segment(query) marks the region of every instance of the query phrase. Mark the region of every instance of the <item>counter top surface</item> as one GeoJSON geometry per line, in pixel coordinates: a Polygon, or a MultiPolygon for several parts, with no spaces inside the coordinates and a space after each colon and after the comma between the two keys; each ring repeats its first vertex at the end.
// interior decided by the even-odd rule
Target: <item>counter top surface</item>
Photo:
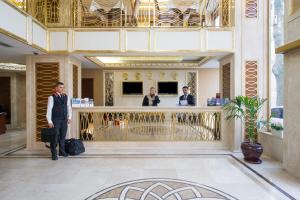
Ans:
{"type": "Polygon", "coordinates": [[[205,107],[189,106],[161,107],[144,107],[140,106],[132,107],[121,107],[117,106],[113,107],[97,106],[93,107],[73,107],[72,109],[75,111],[102,111],[100,110],[107,111],[174,111],[178,110],[189,111],[201,110],[212,111],[218,111],[223,110],[221,106],[209,106],[205,107]]]}

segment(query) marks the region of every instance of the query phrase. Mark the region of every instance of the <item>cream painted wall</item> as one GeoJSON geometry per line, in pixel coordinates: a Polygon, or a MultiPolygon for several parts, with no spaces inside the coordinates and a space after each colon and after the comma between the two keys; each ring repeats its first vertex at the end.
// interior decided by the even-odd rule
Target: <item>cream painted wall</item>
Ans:
{"type": "Polygon", "coordinates": [[[215,97],[217,95],[215,94],[219,92],[219,69],[211,68],[213,69],[208,68],[206,69],[199,69],[198,72],[198,98],[199,106],[206,106],[207,104],[207,98],[215,97]]]}
{"type": "Polygon", "coordinates": [[[24,72],[1,71],[0,71],[0,76],[3,77],[10,77],[11,81],[11,123],[8,127],[13,129],[16,128],[26,128],[26,76],[24,72]]]}
{"type": "MultiPolygon", "coordinates": [[[[102,106],[104,105],[103,100],[104,99],[103,94],[103,70],[99,69],[82,69],[81,73],[82,78],[93,78],[94,82],[94,105],[97,106],[102,106]]],[[[82,98],[84,98],[83,96],[82,98]]],[[[81,95],[81,92],[80,93],[81,95]]]]}

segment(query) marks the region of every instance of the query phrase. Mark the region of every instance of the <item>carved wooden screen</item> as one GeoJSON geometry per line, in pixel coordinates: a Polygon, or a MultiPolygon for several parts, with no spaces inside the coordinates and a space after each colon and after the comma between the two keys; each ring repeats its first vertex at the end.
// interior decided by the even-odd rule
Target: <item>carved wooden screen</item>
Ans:
{"type": "MultiPolygon", "coordinates": [[[[245,70],[245,95],[249,97],[254,97],[258,95],[258,69],[257,61],[246,61],[245,70]]],[[[247,115],[246,117],[245,132],[247,133],[247,129],[249,125],[249,121],[247,115]]],[[[247,138],[247,134],[246,135],[247,138]]]]}
{"type": "Polygon", "coordinates": [[[229,98],[230,100],[230,92],[231,88],[230,86],[231,78],[230,80],[231,75],[230,70],[230,63],[223,65],[222,70],[222,90],[223,98],[229,98]]]}
{"type": "Polygon", "coordinates": [[[258,85],[257,80],[258,82],[257,62],[258,61],[246,61],[245,79],[245,94],[246,96],[251,97],[257,96],[258,92],[257,91],[258,85]]]}
{"type": "Polygon", "coordinates": [[[78,66],[74,65],[73,66],[73,98],[78,98],[78,66]]]}
{"type": "Polygon", "coordinates": [[[258,14],[257,7],[258,5],[257,0],[246,0],[245,13],[246,18],[257,18],[257,12],[258,14]]]}
{"type": "Polygon", "coordinates": [[[47,127],[48,122],[47,124],[46,116],[47,108],[48,96],[52,94],[55,83],[59,81],[59,63],[36,63],[36,72],[35,70],[36,78],[36,141],[40,141],[41,139],[40,135],[41,129],[42,128],[47,127]]]}

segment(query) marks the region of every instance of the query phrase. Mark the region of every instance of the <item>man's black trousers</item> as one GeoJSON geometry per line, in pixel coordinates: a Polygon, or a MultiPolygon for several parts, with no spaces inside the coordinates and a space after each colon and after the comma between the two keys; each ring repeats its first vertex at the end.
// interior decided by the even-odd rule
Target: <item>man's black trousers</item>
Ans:
{"type": "MultiPolygon", "coordinates": [[[[68,125],[67,120],[53,120],[53,124],[55,129],[57,130],[58,134],[58,140],[59,148],[59,152],[63,154],[65,153],[65,139],[67,131],[68,125]]],[[[52,156],[57,156],[57,151],[56,149],[57,143],[50,143],[50,145],[52,156]]]]}

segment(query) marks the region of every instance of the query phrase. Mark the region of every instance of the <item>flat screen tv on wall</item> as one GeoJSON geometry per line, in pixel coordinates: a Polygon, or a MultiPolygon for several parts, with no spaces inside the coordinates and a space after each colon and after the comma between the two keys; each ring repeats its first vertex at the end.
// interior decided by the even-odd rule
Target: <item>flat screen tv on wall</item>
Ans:
{"type": "Polygon", "coordinates": [[[163,82],[158,82],[157,86],[158,94],[163,95],[177,95],[178,93],[178,82],[176,81],[161,81],[163,82]]]}
{"type": "Polygon", "coordinates": [[[122,94],[125,95],[143,95],[143,82],[122,82],[122,94]]]}

